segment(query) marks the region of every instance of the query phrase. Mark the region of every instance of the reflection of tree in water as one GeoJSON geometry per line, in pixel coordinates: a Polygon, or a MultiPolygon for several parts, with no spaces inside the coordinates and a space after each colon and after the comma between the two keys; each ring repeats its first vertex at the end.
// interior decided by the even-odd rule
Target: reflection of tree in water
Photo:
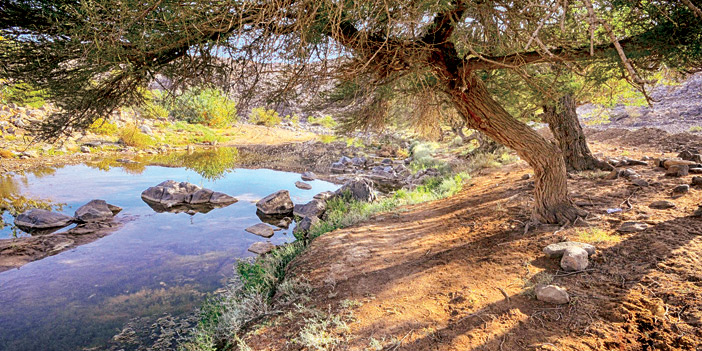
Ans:
{"type": "MultiPolygon", "coordinates": [[[[3,216],[7,213],[14,217],[30,209],[35,208],[50,210],[61,210],[65,204],[59,203],[54,203],[50,200],[36,199],[24,196],[20,194],[21,190],[19,184],[18,179],[14,177],[6,175],[0,175],[0,230],[11,224],[5,222],[3,216]]],[[[16,228],[13,227],[13,234],[17,236],[16,228]]],[[[23,183],[26,183],[26,178],[23,178],[23,183]]],[[[46,175],[52,173],[43,173],[46,175]]]]}
{"type": "Polygon", "coordinates": [[[228,171],[232,169],[236,166],[239,156],[238,148],[230,147],[224,147],[186,153],[175,153],[157,156],[152,159],[152,163],[175,167],[183,167],[195,171],[204,178],[208,180],[215,180],[220,178],[228,171]]]}

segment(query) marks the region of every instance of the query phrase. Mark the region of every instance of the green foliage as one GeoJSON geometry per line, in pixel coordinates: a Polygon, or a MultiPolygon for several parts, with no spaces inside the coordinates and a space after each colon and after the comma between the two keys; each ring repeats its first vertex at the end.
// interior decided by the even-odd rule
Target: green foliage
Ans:
{"type": "Polygon", "coordinates": [[[202,124],[192,124],[181,121],[166,125],[165,130],[164,142],[170,144],[179,144],[184,145],[196,143],[214,143],[222,140],[222,137],[214,130],[202,124]]]}
{"type": "Polygon", "coordinates": [[[611,231],[607,231],[600,228],[593,227],[593,228],[580,229],[577,233],[577,241],[588,243],[592,243],[619,242],[622,240],[622,236],[617,235],[611,231]]]}
{"type": "Polygon", "coordinates": [[[148,90],[144,89],[142,94],[144,100],[142,104],[136,108],[137,112],[144,118],[151,119],[168,119],[171,107],[166,98],[165,93],[157,90],[148,90]]]}
{"type": "Polygon", "coordinates": [[[101,118],[96,119],[88,129],[90,132],[101,135],[114,135],[117,133],[118,129],[116,125],[108,121],[101,118]]]}
{"type": "Polygon", "coordinates": [[[702,132],[702,126],[693,126],[688,129],[688,130],[691,134],[692,133],[702,132]]]}
{"type": "Polygon", "coordinates": [[[334,129],[332,128],[336,127],[337,123],[330,115],[325,115],[325,116],[317,118],[316,118],[312,116],[308,117],[307,122],[313,125],[319,125],[329,129],[334,129]]]}
{"type": "Polygon", "coordinates": [[[325,144],[328,144],[333,142],[337,140],[337,137],[333,135],[330,135],[322,134],[318,136],[319,141],[325,144]]]}
{"type": "Polygon", "coordinates": [[[194,87],[188,89],[181,95],[177,97],[173,103],[171,114],[176,120],[183,121],[190,123],[200,123],[212,127],[225,127],[230,125],[237,120],[237,113],[235,101],[228,97],[222,90],[211,88],[194,87]]]}
{"type": "Polygon", "coordinates": [[[4,82],[0,79],[0,103],[5,104],[13,103],[21,106],[25,106],[33,108],[38,108],[42,106],[46,103],[47,94],[43,90],[39,90],[30,84],[26,83],[16,83],[12,84],[4,82]]]}
{"type": "Polygon", "coordinates": [[[151,146],[155,144],[155,140],[149,136],[141,132],[137,126],[133,124],[128,124],[123,127],[118,129],[117,133],[121,142],[122,142],[126,145],[138,148],[145,148],[151,146]]]}
{"type": "Polygon", "coordinates": [[[444,161],[435,158],[434,155],[437,151],[439,146],[438,143],[432,142],[414,142],[410,147],[410,154],[412,157],[412,161],[409,166],[410,170],[414,173],[418,172],[418,171],[430,168],[435,168],[442,172],[446,172],[449,167],[444,161]]]}
{"type": "Polygon", "coordinates": [[[258,108],[253,108],[250,114],[249,119],[250,122],[255,124],[262,125],[269,127],[275,126],[281,122],[281,119],[278,113],[274,110],[270,109],[266,109],[262,107],[256,107],[258,108]]]}
{"type": "Polygon", "coordinates": [[[294,126],[298,126],[300,121],[300,116],[296,114],[291,115],[286,115],[283,119],[284,121],[288,121],[289,122],[294,126]]]}

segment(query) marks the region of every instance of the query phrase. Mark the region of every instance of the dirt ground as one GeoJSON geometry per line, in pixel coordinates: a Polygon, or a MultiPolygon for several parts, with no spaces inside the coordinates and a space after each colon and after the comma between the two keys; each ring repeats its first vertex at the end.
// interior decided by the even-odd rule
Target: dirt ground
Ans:
{"type": "MultiPolygon", "coordinates": [[[[702,189],[694,187],[684,196],[673,199],[670,190],[676,185],[690,183],[691,175],[680,178],[666,177],[661,169],[650,166],[629,167],[651,183],[650,187],[638,188],[625,179],[605,180],[602,173],[588,172],[572,175],[568,185],[574,201],[590,212],[587,221],[574,227],[541,226],[524,231],[534,196],[528,181],[521,178],[531,170],[522,162],[476,175],[459,195],[443,200],[412,206],[376,216],[366,223],[329,233],[315,240],[307,251],[290,264],[289,276],[308,280],[313,288],[308,305],[332,313],[353,313],[346,329],[336,329],[336,336],[343,340],[332,348],[340,350],[702,350],[702,219],[690,216],[702,202],[702,189]],[[590,257],[590,266],[583,272],[569,273],[559,270],[559,260],[546,257],[541,251],[546,245],[564,240],[588,241],[582,235],[598,227],[608,240],[600,242],[590,239],[597,247],[597,253],[590,257]],[[534,284],[552,279],[554,284],[567,288],[572,302],[566,305],[551,305],[534,299],[532,289],[534,284]],[[637,220],[650,224],[648,229],[639,233],[621,234],[615,232],[622,221],[637,220]],[[656,210],[647,206],[655,200],[671,200],[677,205],[674,209],[656,210]],[[607,214],[609,208],[624,208],[623,212],[607,214]]],[[[284,314],[253,329],[244,339],[253,350],[300,350],[304,348],[293,341],[307,321],[284,314]]],[[[622,146],[627,142],[605,143],[593,136],[592,151],[610,156],[659,156],[660,144],[641,147],[622,146]]]]}

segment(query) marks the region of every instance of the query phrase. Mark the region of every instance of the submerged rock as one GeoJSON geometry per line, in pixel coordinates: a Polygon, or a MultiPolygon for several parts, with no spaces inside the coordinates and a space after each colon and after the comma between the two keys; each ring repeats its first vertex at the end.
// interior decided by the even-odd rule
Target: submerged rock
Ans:
{"type": "Polygon", "coordinates": [[[106,221],[112,219],[113,216],[120,212],[122,208],[107,203],[103,200],[96,199],[91,201],[77,209],[75,213],[75,220],[82,222],[87,222],[106,221]]]}
{"type": "Polygon", "coordinates": [[[266,224],[262,223],[257,224],[249,227],[244,230],[247,231],[247,232],[267,238],[273,237],[274,233],[274,232],[273,228],[266,224]]]}
{"type": "Polygon", "coordinates": [[[32,209],[19,215],[15,219],[14,224],[21,229],[28,231],[39,229],[60,228],[68,225],[73,222],[74,218],[66,215],[41,209],[32,209]]]}
{"type": "Polygon", "coordinates": [[[293,211],[294,205],[287,190],[282,190],[269,195],[258,201],[256,205],[257,209],[262,213],[268,215],[284,215],[289,214],[293,211]]]}
{"type": "Polygon", "coordinates": [[[209,189],[202,188],[194,184],[186,182],[177,182],[172,180],[168,180],[147,189],[141,195],[142,199],[157,212],[185,212],[192,213],[201,212],[205,213],[210,211],[215,208],[227,206],[238,201],[236,198],[223,193],[213,191],[209,189]]]}
{"type": "Polygon", "coordinates": [[[273,250],[276,246],[269,242],[256,242],[251,245],[247,250],[251,252],[260,255],[266,254],[273,250]]]}

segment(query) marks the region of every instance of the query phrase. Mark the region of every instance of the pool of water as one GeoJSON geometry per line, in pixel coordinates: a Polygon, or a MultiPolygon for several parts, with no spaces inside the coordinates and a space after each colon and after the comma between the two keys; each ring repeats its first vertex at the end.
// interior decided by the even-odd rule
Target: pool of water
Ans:
{"type": "MultiPolygon", "coordinates": [[[[253,242],[271,240],[275,245],[295,240],[290,230],[278,231],[268,240],[246,232],[245,228],[261,221],[256,215],[255,201],[280,189],[288,189],[295,204],[306,202],[319,192],[337,189],[336,185],[322,181],[311,181],[312,190],[300,190],[293,183],[300,179],[299,174],[263,169],[229,169],[214,175],[184,167],[141,166],[138,172],[124,167],[109,167],[101,169],[84,165],[74,165],[33,174],[1,178],[4,195],[13,194],[65,204],[61,212],[72,216],[76,208],[93,199],[101,199],[124,208],[118,216],[130,219],[117,231],[94,242],[0,273],[0,350],[100,350],[133,319],[151,321],[165,315],[176,316],[194,311],[201,305],[206,294],[221,288],[234,273],[233,267],[237,259],[254,256],[246,250],[253,242]],[[139,198],[142,190],[168,179],[186,181],[234,196],[240,202],[206,213],[157,213],[139,198]]],[[[27,233],[14,233],[9,225],[0,231],[0,239],[27,233]]]]}

